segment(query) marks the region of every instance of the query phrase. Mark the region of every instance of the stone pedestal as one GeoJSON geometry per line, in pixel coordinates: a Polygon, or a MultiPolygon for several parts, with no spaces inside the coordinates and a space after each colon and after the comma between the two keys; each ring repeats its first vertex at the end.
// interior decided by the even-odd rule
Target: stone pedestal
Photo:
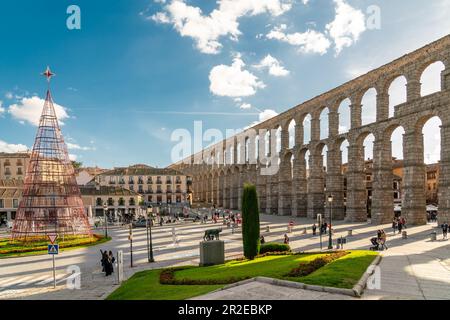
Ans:
{"type": "Polygon", "coordinates": [[[204,241],[200,242],[199,246],[200,250],[200,266],[207,266],[221,264],[225,263],[224,241],[216,240],[211,241],[204,241]]]}

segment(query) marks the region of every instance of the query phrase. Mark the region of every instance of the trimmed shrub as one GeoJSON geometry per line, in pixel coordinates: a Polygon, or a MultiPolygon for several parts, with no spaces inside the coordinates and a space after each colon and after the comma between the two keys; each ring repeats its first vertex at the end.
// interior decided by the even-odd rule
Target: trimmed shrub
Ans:
{"type": "Polygon", "coordinates": [[[348,254],[348,252],[341,251],[343,252],[338,252],[330,254],[317,258],[310,262],[300,264],[298,268],[294,268],[286,277],[301,277],[306,276],[314,272],[328,264],[348,254]]]}
{"type": "Polygon", "coordinates": [[[274,243],[266,243],[261,245],[259,252],[261,254],[277,252],[288,252],[291,250],[289,245],[288,244],[274,243]]]}
{"type": "Polygon", "coordinates": [[[242,230],[243,240],[244,256],[252,261],[259,253],[260,239],[259,241],[260,234],[260,230],[259,211],[257,195],[256,189],[255,185],[249,184],[245,184],[244,187],[242,199],[242,230]]]}

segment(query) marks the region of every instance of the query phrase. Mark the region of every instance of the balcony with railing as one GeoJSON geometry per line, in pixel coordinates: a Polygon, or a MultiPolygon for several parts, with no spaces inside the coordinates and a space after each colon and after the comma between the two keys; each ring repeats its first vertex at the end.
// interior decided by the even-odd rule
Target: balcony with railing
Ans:
{"type": "Polygon", "coordinates": [[[4,167],[9,166],[11,166],[11,164],[9,160],[6,160],[4,163],[4,167]]]}

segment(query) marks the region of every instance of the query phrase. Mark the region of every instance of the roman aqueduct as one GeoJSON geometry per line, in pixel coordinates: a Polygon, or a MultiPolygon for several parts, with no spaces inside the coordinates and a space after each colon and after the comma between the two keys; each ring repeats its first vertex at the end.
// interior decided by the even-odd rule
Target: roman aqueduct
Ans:
{"type": "Polygon", "coordinates": [[[370,133],[374,136],[373,151],[372,218],[373,224],[388,223],[393,219],[393,182],[391,134],[399,127],[404,128],[403,143],[404,164],[402,186],[402,215],[406,216],[409,224],[419,225],[426,223],[424,144],[422,129],[425,123],[434,116],[441,120],[441,154],[439,184],[439,221],[450,221],[450,34],[426,46],[299,105],[275,117],[238,134],[170,166],[192,177],[194,194],[194,200],[213,203],[220,207],[231,209],[240,209],[243,184],[249,181],[257,186],[261,211],[271,214],[300,216],[314,218],[319,213],[327,216],[331,205],[334,219],[345,219],[351,222],[367,221],[364,148],[363,142],[370,133]],[[438,61],[446,67],[441,74],[441,91],[421,96],[421,76],[428,67],[438,61]],[[400,76],[406,78],[406,102],[395,106],[394,115],[389,115],[389,88],[392,82],[400,76]],[[376,90],[376,121],[365,126],[362,122],[362,98],[369,89],[376,90]],[[266,155],[277,151],[279,168],[274,175],[261,175],[261,168],[271,164],[255,160],[262,149],[266,155]],[[338,111],[342,101],[350,99],[350,127],[348,132],[340,133],[340,115],[338,111]],[[344,192],[344,182],[341,146],[344,141],[348,141],[348,164],[346,176],[346,192],[344,192]],[[320,114],[328,108],[328,137],[321,139],[320,114]],[[278,149],[269,148],[266,140],[275,131],[280,133],[278,149]],[[310,115],[310,143],[304,144],[304,119],[310,115]],[[295,123],[294,144],[290,143],[289,129],[294,119],[295,123]],[[323,166],[323,149],[327,148],[326,173],[323,166]],[[334,197],[330,205],[325,199],[328,194],[334,197]],[[309,167],[304,158],[309,153],[309,167]]]}

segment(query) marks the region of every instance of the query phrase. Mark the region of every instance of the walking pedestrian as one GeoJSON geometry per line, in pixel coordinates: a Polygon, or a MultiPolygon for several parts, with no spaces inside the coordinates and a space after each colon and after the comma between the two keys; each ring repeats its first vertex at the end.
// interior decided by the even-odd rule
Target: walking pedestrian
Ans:
{"type": "Polygon", "coordinates": [[[316,232],[317,228],[316,224],[313,224],[312,228],[313,234],[313,236],[316,236],[316,232]]]}
{"type": "Polygon", "coordinates": [[[261,245],[265,243],[265,239],[263,235],[261,235],[260,238],[260,243],[261,245]]]}
{"type": "Polygon", "coordinates": [[[114,272],[114,268],[115,258],[111,250],[110,249],[108,256],[108,258],[111,264],[111,270],[112,274],[114,272]]]}
{"type": "Polygon", "coordinates": [[[448,238],[449,224],[446,222],[441,225],[441,226],[443,233],[443,240],[447,240],[448,238]]]}
{"type": "Polygon", "coordinates": [[[398,222],[397,228],[399,233],[400,234],[401,234],[403,227],[402,221],[401,218],[398,222]]]}
{"type": "Polygon", "coordinates": [[[107,251],[103,251],[100,249],[101,256],[101,260],[100,260],[102,268],[102,272],[105,272],[106,268],[107,260],[108,260],[108,256],[107,251]]]}
{"type": "Polygon", "coordinates": [[[396,232],[398,223],[396,218],[394,218],[392,222],[393,235],[394,234],[395,236],[396,232]]]}
{"type": "Polygon", "coordinates": [[[288,238],[287,234],[284,234],[284,244],[289,244],[289,236],[288,238]]]}

